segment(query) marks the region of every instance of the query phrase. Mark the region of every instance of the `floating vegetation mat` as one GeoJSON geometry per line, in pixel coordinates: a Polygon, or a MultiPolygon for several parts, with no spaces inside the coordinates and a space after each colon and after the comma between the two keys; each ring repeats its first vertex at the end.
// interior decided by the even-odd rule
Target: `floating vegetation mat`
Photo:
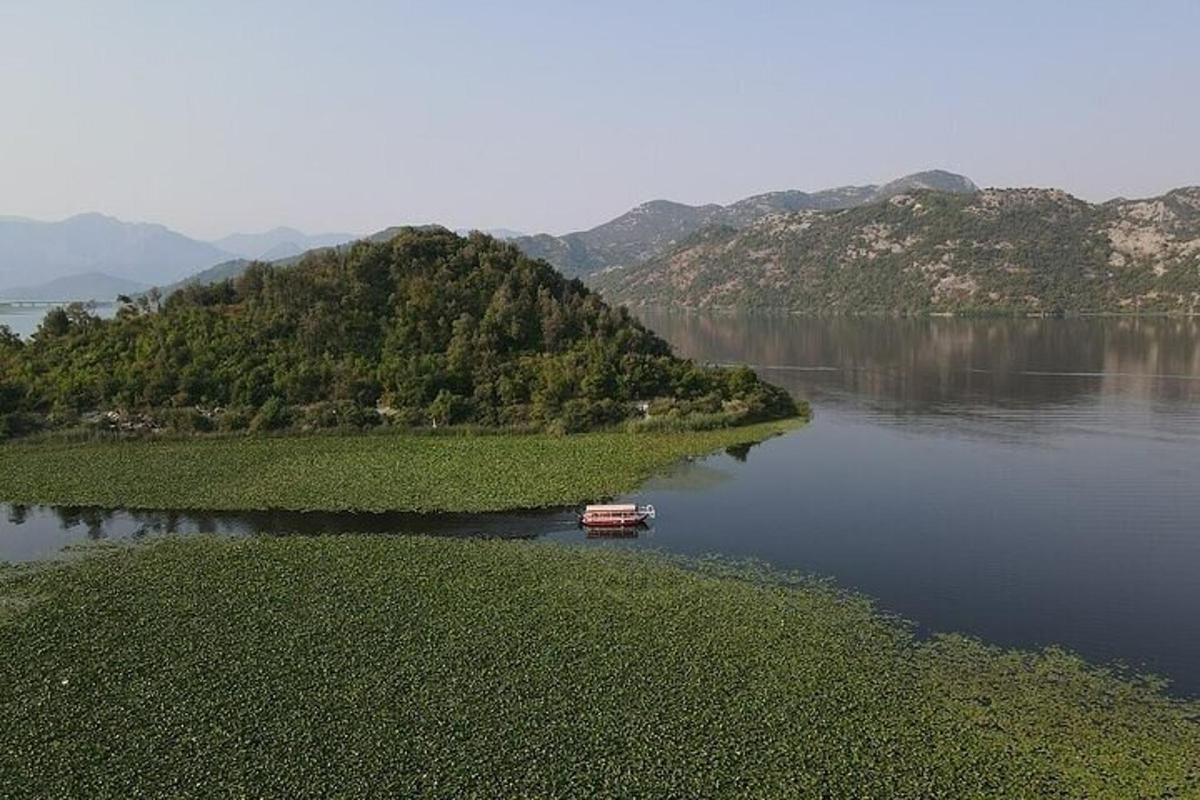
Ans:
{"type": "Polygon", "coordinates": [[[419,434],[248,436],[145,441],[140,440],[0,445],[0,499],[13,503],[194,510],[494,511],[580,503],[633,489],[647,477],[686,456],[701,455],[733,445],[758,441],[799,426],[801,419],[708,431],[661,433],[602,432],[563,436],[539,434],[419,434]]]}
{"type": "Polygon", "coordinates": [[[0,770],[0,797],[588,797],[773,798],[1196,797],[1200,790],[1200,708],[1165,696],[1154,683],[1121,679],[1055,650],[1039,654],[1001,652],[957,637],[917,643],[905,627],[824,585],[675,563],[650,555],[532,543],[359,536],[223,540],[200,537],[105,549],[68,563],[0,571],[0,770]]]}

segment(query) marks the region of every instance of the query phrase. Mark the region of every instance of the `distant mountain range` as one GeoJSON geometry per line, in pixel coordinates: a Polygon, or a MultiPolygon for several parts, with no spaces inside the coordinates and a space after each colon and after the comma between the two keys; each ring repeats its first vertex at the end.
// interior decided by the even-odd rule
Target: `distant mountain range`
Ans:
{"type": "MultiPolygon", "coordinates": [[[[505,238],[529,256],[544,259],[569,276],[590,277],[617,266],[637,264],[660,255],[699,231],[715,226],[745,227],[766,216],[786,212],[850,208],[881,201],[907,191],[929,189],[952,193],[971,193],[979,191],[971,179],[939,169],[908,175],[881,185],[848,186],[812,192],[791,190],[755,195],[726,206],[715,204],[694,206],[663,200],[645,203],[608,222],[588,230],[559,236],[545,234],[529,236],[505,229],[483,231],[497,238],[505,238]]],[[[168,287],[168,292],[188,283],[208,283],[236,276],[244,270],[249,261],[233,258],[168,287]]],[[[287,264],[298,254],[289,252],[274,258],[260,256],[259,260],[287,264]]],[[[388,238],[398,229],[391,228],[367,238],[388,238]]],[[[226,239],[219,241],[230,247],[241,243],[226,239]]]]}
{"type": "Polygon", "coordinates": [[[201,267],[227,260],[231,255],[213,244],[194,240],[158,224],[124,222],[98,213],[78,215],[59,222],[44,222],[12,217],[0,218],[0,297],[6,288],[20,286],[39,288],[47,282],[82,275],[81,284],[92,283],[97,272],[114,279],[143,284],[154,284],[176,280],[201,267]]]}
{"type": "Polygon", "coordinates": [[[102,273],[93,272],[59,278],[29,287],[14,287],[3,290],[0,295],[5,300],[78,301],[90,300],[104,302],[112,301],[119,295],[131,295],[143,292],[151,288],[147,284],[118,278],[102,273]]]}
{"type": "MultiPolygon", "coordinates": [[[[562,236],[523,236],[504,228],[486,232],[593,285],[616,303],[694,308],[765,309],[809,313],[1035,312],[1148,310],[1197,313],[1200,309],[1200,188],[1181,188],[1156,198],[1091,204],[1054,189],[980,189],[965,176],[933,169],[879,185],[849,186],[813,192],[791,190],[755,195],[731,204],[694,206],[662,200],[647,202],[598,227],[562,236]]],[[[0,299],[103,299],[157,285],[169,292],[187,284],[213,282],[239,276],[253,259],[289,266],[314,249],[347,246],[351,234],[307,235],[288,227],[201,243],[162,227],[87,214],[55,224],[0,216],[0,299]]],[[[376,241],[390,239],[399,229],[390,228],[364,238],[376,241]]]]}
{"type": "Polygon", "coordinates": [[[295,256],[312,249],[342,244],[357,238],[355,234],[343,233],[334,233],[309,235],[290,227],[278,227],[265,232],[248,234],[242,233],[233,234],[212,242],[213,245],[226,252],[245,259],[270,261],[295,256]]]}
{"type": "Polygon", "coordinates": [[[200,270],[241,258],[271,261],[294,256],[315,248],[345,243],[357,237],[347,233],[309,235],[292,228],[280,227],[262,233],[234,234],[210,243],[193,239],[161,225],[123,221],[97,213],[81,214],[59,222],[45,222],[16,217],[0,217],[0,299],[111,300],[117,295],[144,291],[149,285],[173,285],[200,270]]]}
{"type": "Polygon", "coordinates": [[[545,234],[515,238],[512,242],[530,256],[544,259],[568,275],[583,277],[612,267],[633,265],[658,256],[679,242],[704,228],[715,225],[744,227],[770,214],[811,210],[843,209],[878,202],[898,194],[916,189],[930,189],[955,193],[971,193],[977,191],[975,184],[966,177],[941,170],[931,170],[906,176],[882,185],[848,186],[812,192],[786,190],[751,196],[727,206],[714,204],[693,206],[665,200],[655,200],[641,205],[608,222],[588,230],[557,236],[545,234]]]}
{"type": "MultiPolygon", "coordinates": [[[[0,299],[111,300],[118,294],[138,293],[153,285],[174,288],[185,283],[214,281],[238,275],[250,261],[280,262],[295,258],[310,250],[345,244],[360,237],[350,233],[307,234],[291,227],[279,227],[259,233],[237,233],[209,242],[194,239],[157,224],[127,222],[91,212],[54,223],[11,216],[0,216],[0,299]]],[[[523,235],[517,231],[501,228],[484,231],[498,239],[510,239],[523,235]]]]}
{"type": "Polygon", "coordinates": [[[743,227],[711,225],[646,262],[596,275],[589,281],[610,301],[657,307],[787,311],[804,313],[1067,312],[1200,312],[1200,186],[1171,191],[1161,197],[1091,204],[1056,189],[989,189],[968,194],[922,189],[901,191],[884,200],[843,210],[774,213],[743,227]]]}

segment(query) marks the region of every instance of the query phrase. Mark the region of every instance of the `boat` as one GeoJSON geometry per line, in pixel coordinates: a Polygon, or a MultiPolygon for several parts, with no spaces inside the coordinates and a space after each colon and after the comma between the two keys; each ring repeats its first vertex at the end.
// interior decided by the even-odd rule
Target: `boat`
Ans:
{"type": "Polygon", "coordinates": [[[586,528],[633,528],[643,525],[649,520],[655,518],[656,512],[652,505],[639,506],[634,504],[611,504],[609,505],[587,505],[579,516],[579,523],[586,528]]]}

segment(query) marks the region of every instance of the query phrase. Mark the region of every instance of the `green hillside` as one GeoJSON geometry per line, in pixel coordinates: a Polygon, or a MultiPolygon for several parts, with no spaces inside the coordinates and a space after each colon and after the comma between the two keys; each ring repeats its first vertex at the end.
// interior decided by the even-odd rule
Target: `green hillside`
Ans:
{"type": "Polygon", "coordinates": [[[797,408],[785,392],[763,383],[750,371],[704,368],[673,356],[666,343],[576,281],[567,280],[543,262],[528,259],[514,247],[480,234],[463,239],[443,229],[401,229],[388,239],[311,252],[291,268],[252,265],[236,280],[182,288],[157,308],[146,298],[122,308],[114,320],[101,320],[78,308],[51,311],[31,342],[0,336],[0,417],[9,431],[46,424],[69,424],[107,411],[110,424],[152,428],[165,423],[183,429],[358,426],[388,421],[404,425],[474,424],[582,429],[618,422],[636,413],[635,401],[653,401],[661,415],[703,416],[706,426],[793,415],[797,408]]]}

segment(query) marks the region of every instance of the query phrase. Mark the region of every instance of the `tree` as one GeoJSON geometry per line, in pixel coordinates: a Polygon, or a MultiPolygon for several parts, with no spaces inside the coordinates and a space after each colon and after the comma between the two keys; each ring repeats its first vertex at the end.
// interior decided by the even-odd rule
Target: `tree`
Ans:
{"type": "Polygon", "coordinates": [[[39,336],[59,337],[64,336],[70,331],[71,320],[66,311],[61,307],[55,307],[46,314],[39,327],[37,334],[39,336]]]}

